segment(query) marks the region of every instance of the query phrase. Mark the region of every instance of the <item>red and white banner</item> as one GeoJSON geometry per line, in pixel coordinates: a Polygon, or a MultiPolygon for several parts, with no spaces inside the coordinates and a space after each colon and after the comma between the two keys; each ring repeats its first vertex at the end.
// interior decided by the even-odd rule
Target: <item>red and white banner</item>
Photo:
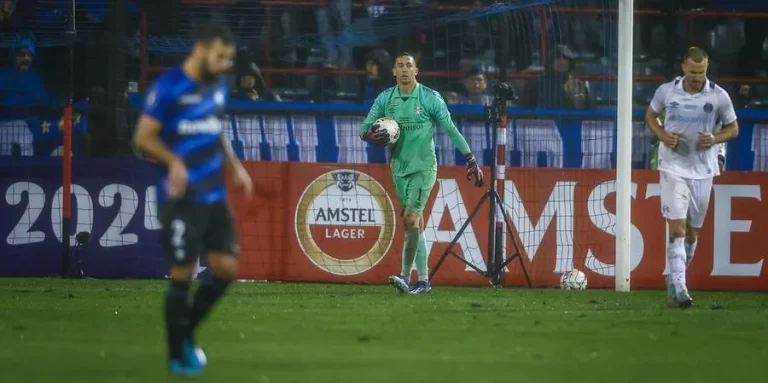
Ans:
{"type": "MultiPolygon", "coordinates": [[[[352,166],[259,162],[246,164],[256,183],[256,197],[247,203],[233,191],[232,203],[239,225],[241,244],[241,277],[251,279],[334,282],[385,283],[388,276],[399,272],[403,239],[402,225],[389,170],[386,165],[356,165],[352,166]]],[[[613,287],[613,267],[615,255],[615,172],[607,170],[557,169],[517,169],[508,171],[504,198],[516,240],[535,286],[556,286],[561,272],[573,268],[585,271],[591,286],[613,287]]],[[[768,278],[760,238],[768,236],[768,206],[762,195],[768,188],[768,174],[729,171],[716,179],[705,225],[700,233],[697,251],[688,274],[689,288],[696,289],[738,290],[768,290],[768,278]]],[[[633,288],[662,288],[665,263],[665,222],[660,213],[658,173],[651,171],[634,171],[633,176],[631,284],[633,288]]],[[[439,168],[438,179],[424,213],[425,234],[428,244],[430,268],[434,266],[485,191],[471,186],[462,167],[439,168]]],[[[485,204],[452,249],[481,268],[485,267],[489,225],[488,208],[485,204]]],[[[435,278],[437,284],[465,285],[488,284],[487,280],[450,256],[435,278]]],[[[510,266],[505,278],[508,285],[522,284],[524,280],[519,264],[516,260],[510,266]]],[[[508,237],[506,242],[507,256],[515,249],[508,237]]]]}

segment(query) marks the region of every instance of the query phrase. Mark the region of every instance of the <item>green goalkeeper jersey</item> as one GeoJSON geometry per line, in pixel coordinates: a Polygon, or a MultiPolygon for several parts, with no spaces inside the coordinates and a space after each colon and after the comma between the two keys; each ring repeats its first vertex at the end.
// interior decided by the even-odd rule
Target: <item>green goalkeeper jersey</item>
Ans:
{"type": "Polygon", "coordinates": [[[360,127],[360,136],[364,135],[374,122],[379,118],[386,117],[392,118],[398,123],[401,132],[399,140],[392,149],[390,165],[394,176],[403,176],[424,171],[436,171],[437,163],[434,140],[435,124],[439,125],[462,154],[470,154],[470,149],[466,141],[454,124],[445,102],[439,93],[418,83],[410,94],[402,94],[397,85],[384,91],[376,98],[367,116],[360,127]]]}

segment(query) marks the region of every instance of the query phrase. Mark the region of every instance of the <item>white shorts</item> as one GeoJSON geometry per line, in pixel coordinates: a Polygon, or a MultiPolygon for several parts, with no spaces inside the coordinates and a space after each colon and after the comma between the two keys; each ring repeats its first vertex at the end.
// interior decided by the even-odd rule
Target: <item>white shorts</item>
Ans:
{"type": "Polygon", "coordinates": [[[697,179],[688,179],[660,171],[660,197],[662,213],[667,220],[676,220],[687,219],[688,226],[695,228],[702,228],[708,208],[710,196],[712,188],[713,178],[697,179]]]}

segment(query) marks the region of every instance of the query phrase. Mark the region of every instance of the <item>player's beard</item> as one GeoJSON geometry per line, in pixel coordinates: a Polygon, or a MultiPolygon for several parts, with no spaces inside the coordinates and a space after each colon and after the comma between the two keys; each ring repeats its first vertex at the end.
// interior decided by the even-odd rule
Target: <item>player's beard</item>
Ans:
{"type": "Polygon", "coordinates": [[[203,62],[201,69],[201,78],[203,82],[207,84],[211,84],[215,82],[219,79],[220,75],[211,71],[208,66],[206,62],[203,62]]]}

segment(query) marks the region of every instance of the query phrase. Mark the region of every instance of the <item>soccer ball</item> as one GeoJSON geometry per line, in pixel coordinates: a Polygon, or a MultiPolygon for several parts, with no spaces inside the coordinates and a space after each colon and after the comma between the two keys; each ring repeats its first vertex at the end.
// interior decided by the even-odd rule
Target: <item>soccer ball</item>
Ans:
{"type": "Polygon", "coordinates": [[[388,143],[393,144],[397,142],[400,136],[400,130],[399,126],[396,121],[388,117],[384,117],[379,119],[374,122],[374,126],[377,126],[376,131],[386,130],[389,134],[390,139],[388,143]]]}
{"type": "Polygon", "coordinates": [[[561,275],[560,281],[560,285],[563,290],[585,290],[587,287],[587,278],[585,274],[581,271],[577,270],[570,270],[572,271],[567,271],[561,275]]]}

